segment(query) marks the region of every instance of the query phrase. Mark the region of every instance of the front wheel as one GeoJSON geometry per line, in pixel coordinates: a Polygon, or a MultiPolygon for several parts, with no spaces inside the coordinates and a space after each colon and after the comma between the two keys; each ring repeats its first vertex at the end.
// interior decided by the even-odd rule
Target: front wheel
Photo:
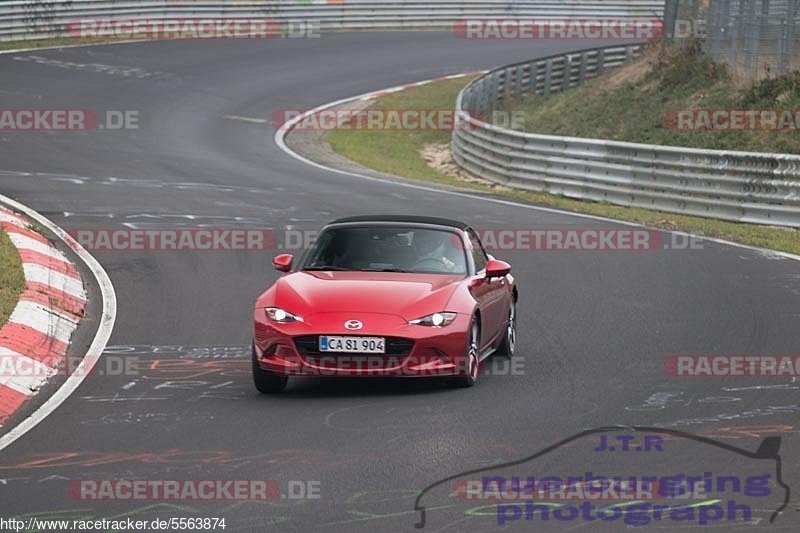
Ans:
{"type": "Polygon", "coordinates": [[[465,357],[465,370],[464,375],[454,378],[455,384],[460,387],[471,387],[475,385],[477,381],[480,369],[480,351],[479,347],[480,343],[480,328],[477,319],[473,317],[470,325],[469,336],[465,357]]]}
{"type": "Polygon", "coordinates": [[[496,354],[504,356],[513,357],[515,353],[517,330],[516,326],[517,322],[516,301],[512,299],[509,310],[506,330],[502,341],[498,348],[496,354]]]}
{"type": "Polygon", "coordinates": [[[285,388],[288,382],[288,377],[284,376],[280,376],[267,370],[262,369],[259,364],[254,344],[252,347],[252,366],[254,382],[256,389],[263,394],[272,394],[282,392],[285,388]]]}

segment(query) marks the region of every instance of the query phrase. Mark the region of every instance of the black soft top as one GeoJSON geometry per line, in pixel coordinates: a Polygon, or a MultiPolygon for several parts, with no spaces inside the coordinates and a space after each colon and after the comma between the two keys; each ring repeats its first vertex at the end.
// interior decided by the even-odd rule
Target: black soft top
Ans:
{"type": "Polygon", "coordinates": [[[462,222],[444,218],[420,216],[398,215],[377,215],[371,216],[367,215],[365,216],[357,216],[338,219],[330,223],[329,225],[354,223],[385,222],[390,222],[412,224],[422,224],[435,225],[455,228],[463,230],[468,229],[468,225],[462,222]]]}

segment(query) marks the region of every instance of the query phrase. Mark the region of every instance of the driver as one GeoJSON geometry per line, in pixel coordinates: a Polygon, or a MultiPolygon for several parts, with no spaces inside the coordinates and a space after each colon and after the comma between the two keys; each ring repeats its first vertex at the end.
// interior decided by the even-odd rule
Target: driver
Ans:
{"type": "Polygon", "coordinates": [[[331,231],[324,236],[326,240],[322,240],[318,245],[318,249],[316,253],[316,258],[311,265],[320,267],[325,266],[348,269],[353,269],[354,257],[355,253],[352,236],[344,231],[331,231]]]}
{"type": "Polygon", "coordinates": [[[416,232],[413,241],[414,250],[417,256],[416,263],[419,264],[425,261],[437,262],[442,266],[445,271],[452,272],[460,268],[463,269],[464,260],[463,253],[458,250],[455,245],[456,237],[437,231],[426,230],[416,232]]]}

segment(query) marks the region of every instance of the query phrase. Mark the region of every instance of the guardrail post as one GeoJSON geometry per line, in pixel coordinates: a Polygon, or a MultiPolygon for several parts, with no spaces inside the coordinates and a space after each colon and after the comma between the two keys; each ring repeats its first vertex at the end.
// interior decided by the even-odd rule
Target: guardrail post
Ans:
{"type": "Polygon", "coordinates": [[[568,54],[565,58],[565,62],[563,72],[563,77],[561,87],[562,92],[570,88],[570,83],[571,79],[572,63],[572,55],[568,54]]]}
{"type": "Polygon", "coordinates": [[[491,86],[491,80],[484,79],[484,83],[482,87],[481,105],[481,109],[483,112],[487,112],[492,109],[493,105],[491,100],[493,93],[491,86]]]}
{"type": "Polygon", "coordinates": [[[674,38],[678,13],[678,0],[666,0],[664,14],[664,29],[665,37],[670,39],[674,38]]]}
{"type": "Polygon", "coordinates": [[[605,69],[605,60],[606,50],[601,48],[598,52],[597,61],[597,65],[595,73],[597,76],[603,73],[605,69]]]}
{"type": "Polygon", "coordinates": [[[499,74],[495,71],[491,76],[491,96],[489,104],[487,111],[493,111],[498,100],[499,92],[499,74]]]}
{"type": "Polygon", "coordinates": [[[539,61],[535,61],[531,63],[531,69],[530,90],[530,94],[538,94],[537,90],[538,86],[539,76],[539,61]]]}
{"type": "Polygon", "coordinates": [[[553,65],[553,59],[547,59],[546,64],[545,78],[544,82],[543,93],[546,97],[551,93],[551,88],[553,65]]]}
{"type": "Polygon", "coordinates": [[[579,79],[578,83],[581,84],[585,81],[586,77],[588,56],[587,52],[583,52],[581,55],[581,59],[579,75],[579,79]]]}

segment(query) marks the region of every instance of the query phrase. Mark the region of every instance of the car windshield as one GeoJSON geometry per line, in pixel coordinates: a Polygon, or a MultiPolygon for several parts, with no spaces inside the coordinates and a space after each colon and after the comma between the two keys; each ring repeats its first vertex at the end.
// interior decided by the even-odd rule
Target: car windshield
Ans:
{"type": "Polygon", "coordinates": [[[443,230],[402,227],[348,227],[328,229],[320,235],[305,262],[303,270],[327,270],[425,273],[437,274],[466,275],[467,271],[466,257],[462,239],[457,233],[443,230]]]}

